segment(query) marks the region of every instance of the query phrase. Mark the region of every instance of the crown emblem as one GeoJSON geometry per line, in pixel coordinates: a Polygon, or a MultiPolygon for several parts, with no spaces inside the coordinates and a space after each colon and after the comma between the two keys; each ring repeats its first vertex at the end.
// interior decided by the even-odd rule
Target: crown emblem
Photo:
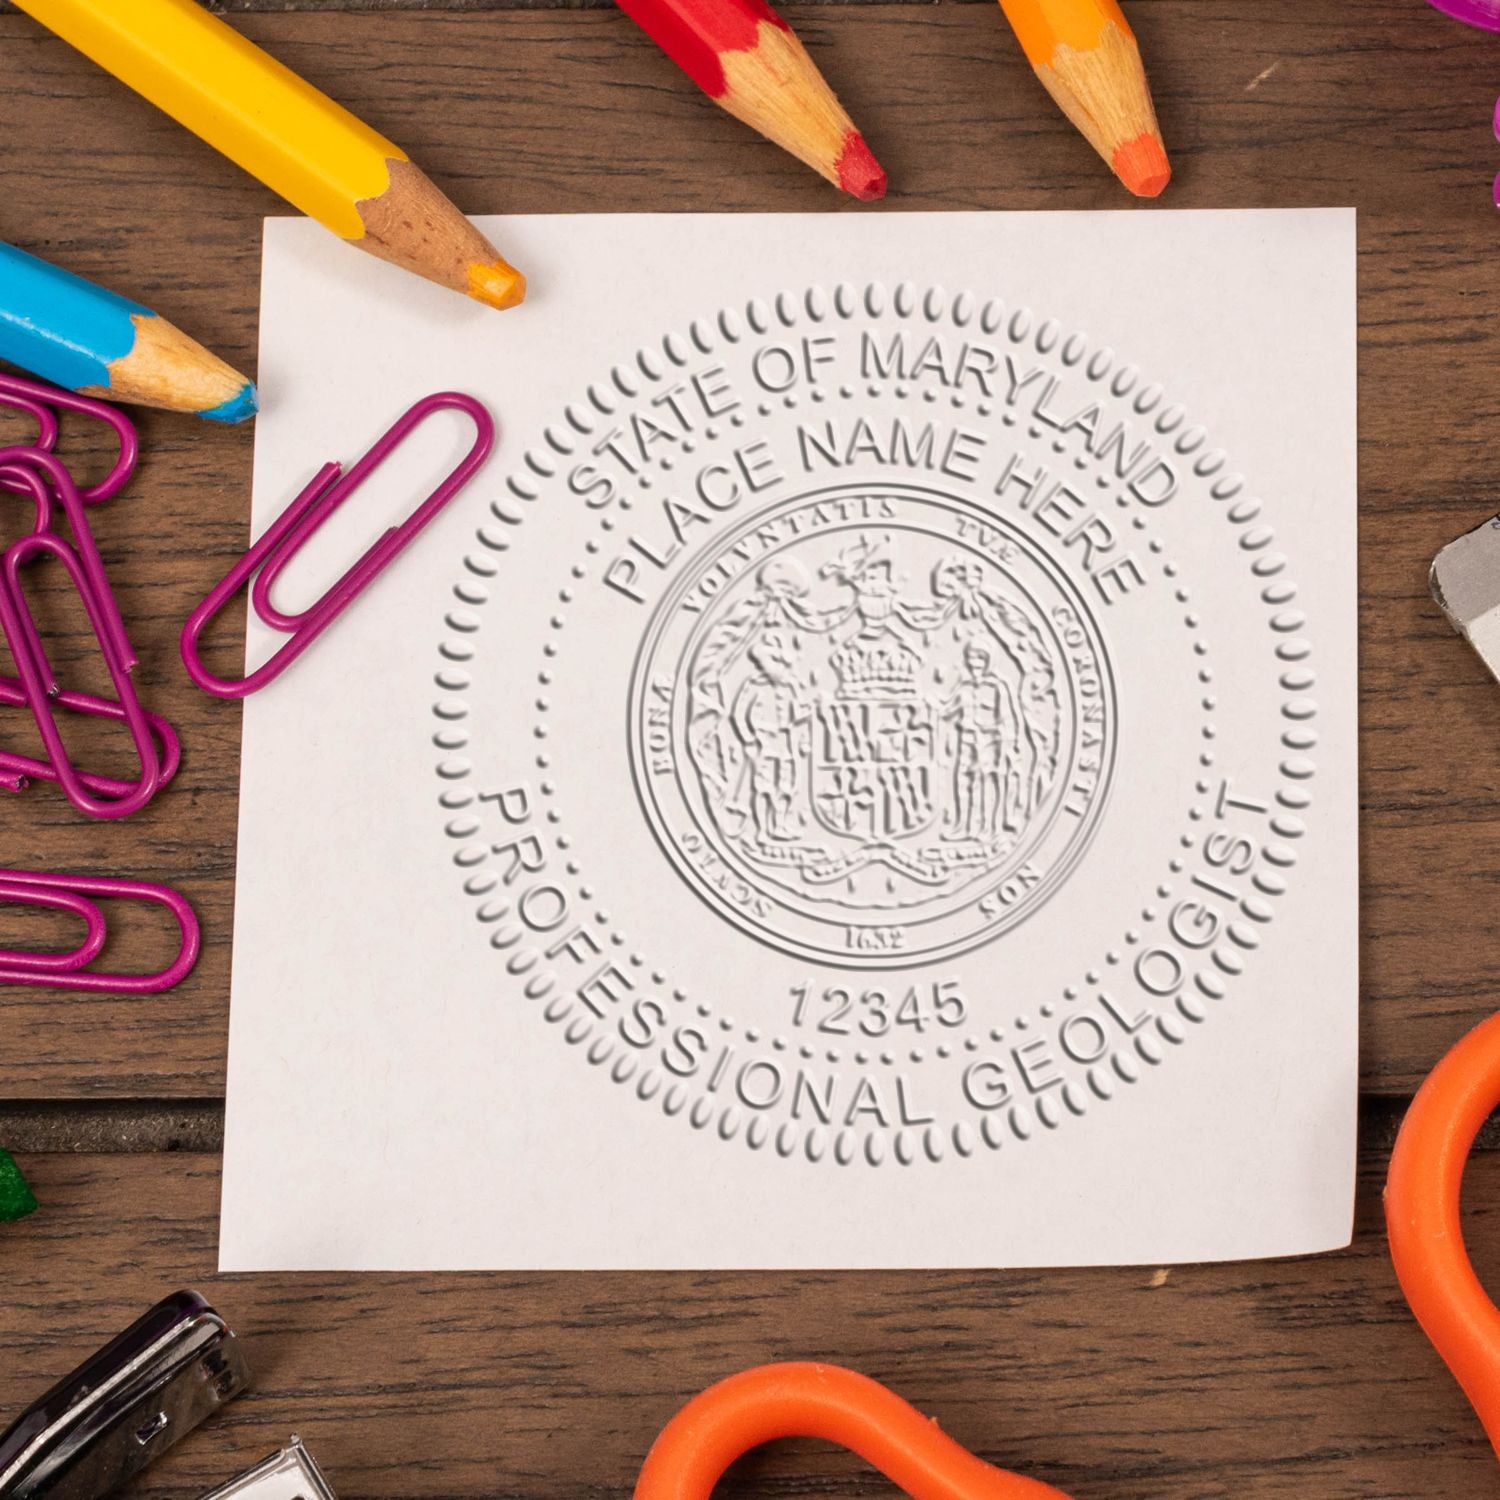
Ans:
{"type": "Polygon", "coordinates": [[[917,678],[920,661],[916,650],[888,631],[873,641],[859,634],[832,653],[831,664],[838,678],[841,696],[851,698],[880,698],[916,695],[918,688],[917,678]]]}

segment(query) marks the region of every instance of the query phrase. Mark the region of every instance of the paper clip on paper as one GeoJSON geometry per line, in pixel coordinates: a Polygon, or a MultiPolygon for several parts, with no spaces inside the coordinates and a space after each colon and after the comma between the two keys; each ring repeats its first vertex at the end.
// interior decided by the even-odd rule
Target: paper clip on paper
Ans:
{"type": "Polygon", "coordinates": [[[199,924],[189,903],[179,893],[160,885],[126,879],[51,874],[0,868],[0,904],[37,906],[78,916],[85,924],[84,938],[73,948],[64,952],[40,953],[0,947],[0,984],[28,985],[119,994],[151,994],[172,988],[192,970],[200,953],[201,939],[199,924]],[[178,956],[164,970],[146,975],[96,972],[88,967],[101,953],[107,938],[107,923],[95,897],[155,903],[168,909],[181,930],[178,956]]]}
{"type": "Polygon", "coordinates": [[[33,501],[37,515],[32,531],[10,544],[0,559],[0,626],[16,664],[19,679],[4,679],[0,703],[22,702],[34,715],[47,757],[44,762],[0,750],[0,786],[15,790],[31,778],[57,781],[78,810],[99,819],[122,819],[143,808],[162,786],[165,761],[175,769],[176,736],[144,712],[131,677],[137,662],[91,531],[81,495],[65,465],[47,450],[0,450],[0,483],[33,501]],[[83,605],[107,669],[116,700],[99,700],[88,694],[61,693],[21,583],[21,568],[35,557],[49,554],[63,565],[83,605]],[[134,782],[95,776],[78,769],[69,752],[57,721],[56,707],[118,719],[128,728],[140,769],[134,782]],[[72,537],[71,543],[52,529],[54,502],[64,512],[72,537]]]}
{"type": "Polygon", "coordinates": [[[285,672],[466,485],[491,452],[496,432],[492,416],[478,400],[461,393],[442,391],[416,402],[345,474],[339,462],[327,462],[291,504],[189,617],[181,638],[181,657],[192,680],[207,693],[225,699],[243,698],[260,690],[285,672]],[[389,529],[311,607],[292,615],[277,609],[269,597],[276,579],[328,519],[411,432],[432,413],[457,409],[473,420],[477,435],[467,454],[400,526],[389,529]],[[251,605],[264,624],[292,638],[264,664],[241,680],[228,680],[212,675],[202,663],[199,642],[203,631],[241,588],[251,579],[251,605]]]}

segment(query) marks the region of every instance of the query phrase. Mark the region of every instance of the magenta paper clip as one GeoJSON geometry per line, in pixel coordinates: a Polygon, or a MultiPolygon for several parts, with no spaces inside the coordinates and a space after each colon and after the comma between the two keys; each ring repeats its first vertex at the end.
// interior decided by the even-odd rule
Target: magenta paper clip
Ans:
{"type": "MultiPolygon", "coordinates": [[[[0,373],[0,406],[26,413],[38,423],[38,433],[30,446],[0,446],[0,462],[35,451],[54,452],[59,438],[58,411],[72,411],[102,421],[114,431],[120,452],[107,475],[96,484],[78,489],[83,504],[91,505],[110,499],[128,483],[139,457],[137,431],[124,413],[108,403],[17,376],[0,373]]],[[[17,492],[14,480],[0,474],[0,487],[17,492]]]]}
{"type": "Polygon", "coordinates": [[[114,634],[116,621],[111,607],[96,592],[78,555],[61,539],[51,534],[24,538],[10,546],[0,566],[0,623],[19,672],[24,697],[37,723],[51,774],[77,809],[98,819],[121,819],[138,811],[152,799],[161,784],[161,764],[151,725],[135,691],[130,671],[135,658],[121,655],[114,634]],[[19,570],[27,560],[47,553],[62,562],[80,596],[109,671],[123,720],[132,737],[140,772],[124,796],[100,796],[89,790],[82,773],[72,760],[58,725],[54,701],[60,695],[33,618],[20,586],[19,570]]]}
{"type": "Polygon", "coordinates": [[[339,462],[328,462],[189,617],[180,640],[181,657],[191,679],[208,694],[227,699],[248,697],[279,677],[403,551],[469,481],[490,453],[496,432],[492,416],[480,402],[462,393],[442,392],[423,398],[406,411],[345,475],[339,462]],[[387,530],[312,606],[294,615],[279,611],[270,600],[270,590],[284,569],[330,517],[409,434],[434,411],[455,410],[469,414],[477,434],[467,454],[400,526],[387,530]],[[251,602],[256,615],[270,627],[292,638],[261,667],[238,681],[212,676],[202,663],[199,643],[202,633],[235,594],[251,579],[251,602]]]}
{"type": "Polygon", "coordinates": [[[77,809],[102,820],[129,816],[148,803],[161,785],[161,762],[151,725],[135,691],[132,675],[136,660],[100,559],[78,491],[64,465],[53,455],[35,449],[24,463],[13,457],[0,465],[0,478],[12,480],[35,495],[50,486],[65,513],[74,539],[72,546],[55,532],[33,533],[10,544],[0,561],[0,626],[15,661],[24,698],[37,723],[52,775],[77,809]],[[131,735],[141,772],[123,796],[100,796],[91,791],[71,759],[58,726],[53,700],[59,697],[58,686],[19,578],[23,564],[43,554],[60,560],[78,592],[106,664],[123,720],[131,735]]]}
{"type": "MultiPolygon", "coordinates": [[[[80,917],[85,925],[85,936],[76,948],[58,953],[45,953],[0,947],[0,967],[8,971],[25,971],[29,975],[41,972],[70,972],[86,967],[102,952],[107,935],[106,919],[96,904],[73,891],[63,888],[16,886],[28,894],[14,896],[14,900],[65,912],[80,917]]],[[[0,881],[0,903],[11,899],[0,881]]]]}
{"type": "MultiPolygon", "coordinates": [[[[0,791],[22,792],[32,781],[58,782],[57,768],[47,761],[0,748],[0,791]]],[[[148,711],[145,716],[154,738],[159,766],[158,790],[171,782],[180,766],[180,742],[173,727],[162,717],[148,711]]],[[[126,710],[120,702],[90,694],[65,689],[52,697],[53,706],[75,714],[126,722],[126,710]]],[[[96,773],[77,772],[83,788],[99,798],[117,799],[130,795],[136,784],[96,773]]],[[[30,707],[23,684],[16,678],[0,677],[0,707],[30,707]]]]}
{"type": "Polygon", "coordinates": [[[51,456],[43,449],[11,449],[0,449],[8,460],[0,463],[0,490],[32,500],[34,508],[34,518],[30,535],[42,535],[54,530],[53,490],[45,473],[39,471],[32,459],[51,461],[51,456]]]}
{"type": "Polygon", "coordinates": [[[198,920],[185,898],[167,887],[128,879],[49,874],[0,868],[0,904],[43,906],[80,915],[86,923],[86,938],[75,948],[62,954],[36,954],[14,949],[0,949],[0,983],[131,994],[151,994],[174,987],[194,968],[202,945],[198,920]],[[108,931],[95,898],[150,902],[166,907],[180,928],[180,944],[177,958],[163,971],[143,975],[102,973],[86,968],[101,952],[108,931]]]}
{"type": "MultiPolygon", "coordinates": [[[[1493,130],[1497,140],[1500,140],[1500,99],[1497,99],[1496,107],[1493,119],[1493,130]]],[[[1496,176],[1493,188],[1493,200],[1496,206],[1500,208],[1500,175],[1496,176]]],[[[1496,8],[1500,11],[1500,0],[1496,0],[1496,8]]]]}
{"type": "Polygon", "coordinates": [[[1472,26],[1490,30],[1500,30],[1500,0],[1429,0],[1435,8],[1456,19],[1472,26]]]}
{"type": "MultiPolygon", "coordinates": [[[[0,458],[0,478],[13,484],[13,492],[31,497],[37,508],[37,522],[31,534],[12,544],[8,552],[24,546],[28,558],[38,550],[33,544],[49,540],[72,552],[108,627],[100,644],[118,659],[124,672],[133,669],[136,662],[85,511],[82,496],[65,464],[52,453],[34,450],[11,450],[0,458]],[[63,511],[74,539],[69,549],[51,522],[51,506],[54,499],[63,511]]],[[[56,683],[49,683],[49,691],[56,692],[56,683]]],[[[33,632],[32,644],[40,646],[33,632]]]]}

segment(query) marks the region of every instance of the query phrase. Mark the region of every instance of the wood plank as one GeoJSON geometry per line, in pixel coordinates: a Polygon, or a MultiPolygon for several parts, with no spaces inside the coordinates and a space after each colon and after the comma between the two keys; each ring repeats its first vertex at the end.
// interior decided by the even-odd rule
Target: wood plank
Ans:
{"type": "MultiPolygon", "coordinates": [[[[151,1472],[149,1492],[163,1500],[190,1500],[300,1431],[342,1495],[381,1500],[507,1496],[536,1500],[627,1495],[647,1445],[682,1399],[716,1378],[764,1360],[815,1357],[849,1364],[889,1382],[981,1455],[1057,1484],[1080,1500],[1349,1497],[1483,1497],[1495,1493],[1495,1460],[1474,1417],[1408,1314],[1388,1266],[1377,1207],[1381,1160],[1365,1160],[1356,1244],[1343,1254],[1283,1262],[1184,1268],[992,1273],[214,1276],[217,1161],[192,1155],[114,1157],[54,1155],[23,1159],[44,1206],[33,1218],[0,1230],[7,1294],[0,1302],[0,1413],[13,1414],[158,1296],[184,1283],[203,1289],[241,1336],[257,1385],[151,1472]]],[[[889,1494],[854,1457],[818,1443],[784,1443],[739,1466],[724,1495],[889,1494]]],[[[1500,1155],[1471,1164],[1469,1224],[1480,1274],[1500,1274],[1500,1155]]]]}
{"type": "MultiPolygon", "coordinates": [[[[0,1102],[0,1140],[13,1153],[127,1153],[182,1152],[216,1154],[223,1149],[225,1104],[219,1099],[136,1100],[103,1098],[0,1102]]],[[[1391,1096],[1367,1095],[1360,1104],[1357,1136],[1367,1152],[1377,1155],[1390,1151],[1410,1101],[1391,1096]]],[[[1500,1151],[1500,1113],[1483,1124],[1472,1148],[1477,1152],[1500,1151]]]]}
{"type": "MultiPolygon", "coordinates": [[[[1491,1009],[1499,989],[1500,695],[1427,598],[1425,568],[1436,547],[1500,506],[1490,455],[1500,262],[1493,254],[1493,42],[1411,0],[1370,0],[1353,10],[1328,0],[1154,0],[1133,10],[1178,173],[1166,207],[1355,203],[1360,208],[1365,1074],[1369,1090],[1407,1092],[1447,1042],[1491,1009]]],[[[471,211],[786,209],[863,212],[697,96],[623,17],[609,11],[489,12],[256,14],[236,22],[401,142],[471,211]]],[[[45,791],[5,804],[10,860],[31,866],[123,868],[175,878],[201,907],[209,942],[199,972],[173,996],[125,1002],[11,992],[0,998],[0,1097],[207,1096],[222,1088],[238,734],[237,711],[192,693],[175,661],[175,630],[244,539],[251,434],[152,418],[143,425],[148,456],[136,488],[97,523],[142,652],[145,696],[182,727],[189,757],[178,788],[126,828],[84,826],[45,791]]],[[[258,215],[280,210],[272,196],[21,17],[0,16],[0,136],[6,143],[5,234],[140,296],[246,368],[254,366],[258,215]]],[[[892,172],[890,211],[925,208],[1132,208],[1084,144],[1044,99],[991,6],[869,4],[849,13],[793,5],[788,12],[892,172]]]]}

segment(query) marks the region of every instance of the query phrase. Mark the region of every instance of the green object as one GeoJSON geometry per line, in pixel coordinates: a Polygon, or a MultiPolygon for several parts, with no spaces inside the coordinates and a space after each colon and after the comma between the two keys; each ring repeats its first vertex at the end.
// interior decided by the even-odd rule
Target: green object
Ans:
{"type": "Polygon", "coordinates": [[[4,1150],[0,1148],[0,1223],[18,1220],[38,1209],[38,1201],[13,1158],[4,1150]]]}

